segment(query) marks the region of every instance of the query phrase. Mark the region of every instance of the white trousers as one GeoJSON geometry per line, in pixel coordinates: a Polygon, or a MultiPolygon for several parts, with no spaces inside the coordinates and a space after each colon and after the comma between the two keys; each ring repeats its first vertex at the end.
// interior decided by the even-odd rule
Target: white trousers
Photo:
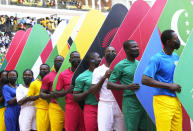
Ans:
{"type": "Polygon", "coordinates": [[[19,119],[19,121],[20,131],[24,131],[37,130],[36,123],[36,108],[33,106],[29,106],[21,108],[19,119]]]}
{"type": "Polygon", "coordinates": [[[99,131],[114,131],[112,130],[119,131],[126,131],[124,120],[123,114],[120,109],[117,103],[118,102],[113,102],[99,101],[98,106],[98,127],[99,131]]]}

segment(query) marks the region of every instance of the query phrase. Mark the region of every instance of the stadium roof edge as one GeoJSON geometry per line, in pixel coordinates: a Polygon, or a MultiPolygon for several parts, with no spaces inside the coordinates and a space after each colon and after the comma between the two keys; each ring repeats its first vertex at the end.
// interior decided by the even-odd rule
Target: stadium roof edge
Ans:
{"type": "MultiPolygon", "coordinates": [[[[48,16],[57,15],[59,17],[69,19],[74,16],[79,16],[89,11],[74,10],[64,9],[42,8],[36,7],[17,6],[13,5],[0,5],[0,15],[4,15],[6,14],[10,16],[12,15],[13,16],[24,17],[30,16],[31,17],[35,17],[39,18],[48,16]]],[[[106,15],[109,13],[103,13],[106,15]]]]}

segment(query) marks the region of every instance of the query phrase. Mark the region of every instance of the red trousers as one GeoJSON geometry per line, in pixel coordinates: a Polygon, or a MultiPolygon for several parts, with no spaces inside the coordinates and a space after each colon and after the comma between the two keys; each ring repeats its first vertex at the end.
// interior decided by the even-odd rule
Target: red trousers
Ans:
{"type": "Polygon", "coordinates": [[[98,131],[97,115],[98,106],[96,105],[91,105],[85,104],[84,107],[84,119],[85,127],[86,131],[98,131]]]}
{"type": "Polygon", "coordinates": [[[72,103],[67,104],[66,102],[65,109],[65,131],[85,131],[84,122],[83,113],[81,109],[77,103],[73,102],[74,103],[72,103]]]}

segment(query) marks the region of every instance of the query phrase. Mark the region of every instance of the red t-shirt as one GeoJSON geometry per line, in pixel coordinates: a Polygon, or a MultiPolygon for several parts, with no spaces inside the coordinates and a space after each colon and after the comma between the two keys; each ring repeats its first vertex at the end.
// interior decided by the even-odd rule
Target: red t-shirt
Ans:
{"type": "MultiPolygon", "coordinates": [[[[53,90],[53,86],[52,86],[54,81],[57,74],[57,72],[53,71],[51,72],[44,77],[42,81],[42,85],[41,88],[45,90],[47,90],[51,92],[53,90]]],[[[52,98],[51,97],[51,102],[54,103],[56,103],[56,100],[52,98]]]]}
{"type": "MultiPolygon", "coordinates": [[[[57,91],[61,91],[62,89],[67,90],[71,84],[71,82],[74,72],[73,72],[69,69],[67,69],[65,70],[59,74],[58,80],[57,82],[56,89],[57,91]]],[[[68,93],[65,97],[65,100],[66,104],[73,103],[72,93],[68,93]]]]}

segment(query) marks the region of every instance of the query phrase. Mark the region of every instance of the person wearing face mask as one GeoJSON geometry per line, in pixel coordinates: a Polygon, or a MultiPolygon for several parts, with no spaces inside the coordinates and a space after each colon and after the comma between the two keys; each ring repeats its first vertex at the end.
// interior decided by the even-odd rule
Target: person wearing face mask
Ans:
{"type": "Polygon", "coordinates": [[[23,73],[23,78],[24,84],[21,84],[17,87],[16,92],[16,98],[18,103],[21,107],[21,109],[19,117],[19,121],[20,131],[27,131],[36,130],[36,110],[34,104],[34,102],[28,102],[26,97],[29,89],[30,83],[32,82],[33,78],[33,73],[30,69],[26,69],[23,73]]]}
{"type": "Polygon", "coordinates": [[[19,126],[19,121],[20,107],[18,103],[17,104],[16,95],[16,83],[18,76],[18,74],[16,70],[13,70],[9,71],[7,75],[8,79],[8,84],[4,85],[3,88],[3,95],[5,102],[6,109],[5,112],[5,119],[6,131],[20,131],[19,126]]]}
{"type": "Polygon", "coordinates": [[[81,62],[80,55],[77,51],[75,51],[70,54],[70,58],[69,60],[71,64],[71,67],[65,70],[59,74],[58,81],[57,81],[55,97],[61,97],[65,96],[65,131],[84,131],[84,124],[83,115],[82,111],[77,102],[74,102],[72,97],[73,87],[72,85],[71,87],[71,82],[74,72],[80,63],[81,62]]]}
{"type": "Polygon", "coordinates": [[[47,101],[40,98],[40,91],[42,83],[42,79],[50,72],[50,68],[49,65],[45,64],[41,64],[43,65],[40,65],[40,71],[39,76],[40,74],[40,79],[38,78],[30,84],[27,96],[28,97],[28,101],[33,101],[35,102],[36,112],[36,119],[37,131],[48,131],[50,127],[49,117],[48,110],[48,103],[47,101]]]}
{"type": "Polygon", "coordinates": [[[94,52],[90,54],[88,59],[87,62],[89,66],[89,68],[85,71],[82,73],[76,78],[75,85],[73,93],[73,100],[78,102],[83,100],[85,101],[84,110],[84,119],[85,127],[86,131],[98,131],[97,116],[97,108],[98,102],[96,98],[92,93],[90,89],[92,82],[92,74],[94,70],[100,63],[101,59],[99,54],[95,52],[94,52]]]}
{"type": "Polygon", "coordinates": [[[4,85],[8,83],[8,80],[7,75],[8,71],[1,71],[0,74],[0,131],[6,131],[5,124],[4,120],[5,121],[4,117],[5,109],[6,109],[4,105],[4,99],[2,89],[4,85]]]}
{"type": "Polygon", "coordinates": [[[161,40],[163,44],[163,50],[154,55],[151,59],[149,63],[144,72],[144,74],[142,78],[142,84],[156,88],[156,90],[154,93],[153,101],[153,105],[155,117],[157,131],[182,131],[182,111],[180,102],[176,95],[176,92],[181,92],[181,86],[176,83],[174,83],[173,78],[175,68],[177,63],[179,59],[178,55],[173,51],[179,49],[180,45],[180,42],[176,33],[172,30],[165,30],[161,35],[161,40]]]}
{"type": "Polygon", "coordinates": [[[51,130],[52,131],[62,131],[64,127],[64,112],[61,107],[57,104],[55,99],[54,97],[53,86],[52,86],[56,76],[64,60],[65,59],[61,56],[56,56],[54,60],[54,65],[55,71],[53,71],[48,74],[43,78],[42,83],[41,89],[40,92],[40,98],[42,98],[46,100],[50,100],[48,113],[49,113],[50,126],[51,130]]]}
{"type": "Polygon", "coordinates": [[[107,82],[110,75],[112,71],[109,69],[110,65],[116,56],[116,51],[114,47],[110,46],[106,48],[104,53],[105,61],[106,61],[105,64],[102,65],[94,69],[93,75],[92,78],[92,85],[90,89],[92,93],[96,94],[96,97],[98,93],[99,93],[98,112],[98,130],[101,131],[110,131],[114,130],[121,131],[125,131],[125,127],[122,113],[118,106],[118,105],[111,91],[107,89],[107,82]]]}
{"type": "Polygon", "coordinates": [[[117,64],[115,66],[107,84],[107,88],[113,90],[123,90],[123,96],[122,107],[126,129],[128,131],[146,131],[147,129],[146,124],[147,126],[147,114],[137,98],[135,92],[137,90],[140,88],[140,85],[136,83],[133,83],[135,71],[137,67],[139,62],[135,59],[139,56],[139,51],[138,44],[133,40],[128,40],[123,44],[123,48],[125,52],[126,56],[126,58],[122,60],[117,64]],[[117,83],[117,81],[120,81],[120,84],[117,83]]]}

